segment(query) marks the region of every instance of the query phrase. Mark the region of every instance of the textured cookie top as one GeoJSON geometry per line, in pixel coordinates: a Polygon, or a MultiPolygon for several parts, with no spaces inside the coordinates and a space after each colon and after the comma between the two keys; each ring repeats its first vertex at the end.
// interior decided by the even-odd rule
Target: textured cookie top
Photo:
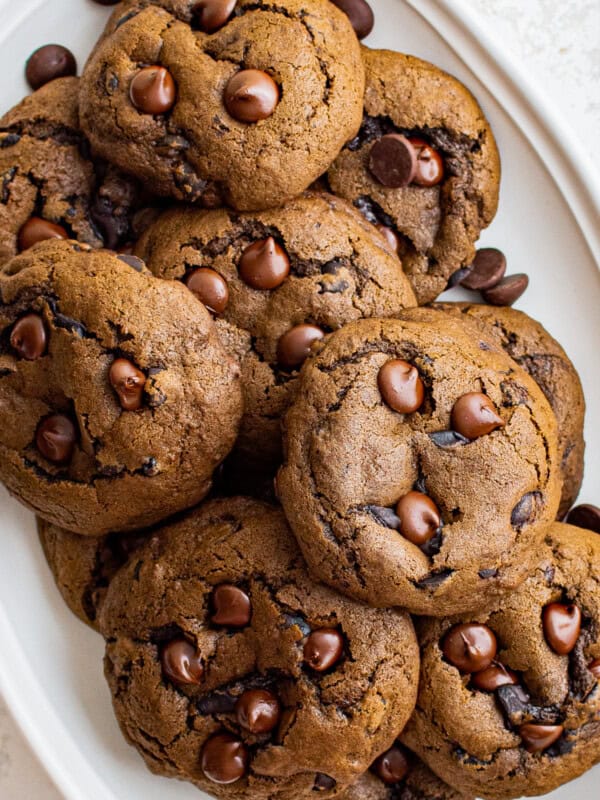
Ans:
{"type": "Polygon", "coordinates": [[[331,335],[320,352],[304,365],[298,395],[285,420],[285,462],[278,475],[278,490],[290,523],[314,574],[344,592],[377,605],[402,605],[416,613],[440,616],[483,605],[522,581],[536,563],[535,546],[556,513],[560,488],[554,415],[536,383],[501,350],[477,340],[471,327],[429,308],[403,311],[403,320],[364,320],[331,335]]]}
{"type": "Polygon", "coordinates": [[[209,489],[212,470],[225,456],[235,440],[241,414],[240,371],[221,346],[208,312],[181,284],[157,280],[137,260],[103,251],[87,251],[72,241],[43,242],[9,262],[0,273],[0,404],[3,420],[0,432],[0,477],[17,497],[51,522],[74,531],[93,535],[142,527],[199,501],[209,489]]]}
{"type": "MultiPolygon", "coordinates": [[[[474,97],[459,81],[428,62],[395,52],[362,47],[366,81],[363,122],[358,135],[347,144],[327,174],[331,190],[355,204],[370,221],[388,227],[398,238],[399,251],[420,303],[430,301],[443,291],[451,274],[463,265],[470,263],[475,253],[474,244],[481,230],[491,223],[497,209],[500,174],[499,155],[491,129],[474,97]],[[418,157],[416,166],[425,173],[422,178],[417,175],[404,186],[386,186],[372,172],[371,155],[374,146],[391,133],[415,143],[418,157]],[[426,174],[432,163],[438,163],[437,175],[426,174]]],[[[380,167],[375,166],[376,172],[388,182],[380,167]]],[[[392,150],[393,162],[399,154],[392,150]]]]}
{"type": "Polygon", "coordinates": [[[285,0],[275,5],[247,0],[231,3],[219,29],[207,33],[207,24],[192,12],[199,4],[190,0],[133,0],[118,7],[84,69],[81,97],[82,124],[96,151],[142,179],[156,193],[216,206],[222,201],[241,209],[273,207],[300,193],[327,168],[344,143],[357,132],[360,123],[364,78],[359,45],[347,16],[324,0],[285,0]],[[159,72],[139,74],[148,65],[161,68],[159,72]]]}
{"type": "Polygon", "coordinates": [[[154,772],[186,778],[217,797],[285,798],[312,796],[316,788],[326,797],[333,796],[336,784],[356,780],[380,752],[388,748],[413,711],[418,670],[417,645],[409,615],[397,610],[381,611],[350,601],[311,580],[281,510],[243,497],[211,501],[176,524],[162,529],[159,537],[143,547],[112,582],[99,621],[107,639],[106,672],[120,726],[154,772]],[[261,714],[252,714],[253,701],[260,697],[269,704],[261,714]],[[231,784],[215,782],[229,776],[231,784]]]}
{"type": "Polygon", "coordinates": [[[580,529],[555,522],[546,537],[547,550],[541,566],[515,593],[508,595],[494,611],[423,623],[420,629],[422,660],[421,684],[417,710],[402,738],[453,785],[464,787],[483,797],[509,798],[526,794],[544,794],[578,775],[600,760],[600,554],[600,536],[580,529]],[[493,645],[472,650],[472,642],[491,630],[493,645]],[[483,655],[494,660],[488,668],[482,660],[483,655]],[[462,645],[458,647],[458,634],[462,632],[462,645]],[[471,665],[461,663],[471,658],[471,665]]]}

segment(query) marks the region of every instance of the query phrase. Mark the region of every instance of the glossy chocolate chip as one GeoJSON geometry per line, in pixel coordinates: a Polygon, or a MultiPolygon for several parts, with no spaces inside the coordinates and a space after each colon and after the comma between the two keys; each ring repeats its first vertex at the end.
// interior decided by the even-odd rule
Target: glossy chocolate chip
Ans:
{"type": "Polygon", "coordinates": [[[462,623],[454,626],[444,637],[442,647],[445,658],[463,673],[472,673],[482,671],[491,665],[496,655],[497,649],[497,642],[494,633],[486,625],[474,623],[462,623]]]}
{"type": "Polygon", "coordinates": [[[218,30],[226,24],[233,12],[236,4],[236,0],[198,0],[193,7],[194,26],[206,33],[212,33],[218,30]]]}
{"type": "Polygon", "coordinates": [[[409,141],[414,149],[416,156],[416,169],[412,182],[423,187],[431,187],[437,185],[443,180],[444,174],[444,163],[441,154],[424,139],[417,137],[410,137],[409,141]]]}
{"type": "Polygon", "coordinates": [[[247,749],[241,740],[228,733],[221,733],[213,736],[207,740],[203,748],[201,758],[201,767],[206,777],[211,781],[217,784],[226,785],[234,783],[244,777],[248,769],[249,757],[247,749]]]}
{"type": "Polygon", "coordinates": [[[237,700],[235,710],[238,722],[243,728],[254,734],[264,734],[270,732],[278,725],[281,714],[280,705],[276,696],[270,691],[259,689],[252,689],[244,692],[237,700]]]}
{"type": "Polygon", "coordinates": [[[140,258],[130,253],[126,252],[122,248],[118,256],[117,255],[118,260],[126,264],[132,268],[137,272],[142,272],[145,267],[145,262],[140,258]]]}
{"type": "Polygon", "coordinates": [[[160,66],[150,66],[140,69],[131,81],[129,94],[132,104],[140,111],[146,114],[157,115],[163,114],[169,111],[175,103],[177,90],[174,80],[168,70],[160,66]]]}
{"type": "Polygon", "coordinates": [[[336,781],[331,777],[323,773],[316,773],[313,790],[319,792],[327,791],[333,789],[336,785],[336,781]]]}
{"type": "Polygon", "coordinates": [[[336,629],[322,628],[313,631],[308,637],[305,643],[303,652],[305,661],[309,667],[318,672],[322,672],[327,670],[334,666],[339,660],[343,652],[344,642],[343,636],[336,629]]]}
{"type": "Polygon", "coordinates": [[[266,119],[272,115],[279,101],[279,87],[268,73],[255,69],[248,69],[237,72],[228,82],[224,93],[224,102],[228,112],[235,119],[242,122],[253,123],[266,119]]]}
{"type": "Polygon", "coordinates": [[[478,689],[487,692],[492,692],[501,686],[510,685],[518,685],[519,681],[517,674],[500,663],[494,662],[488,667],[474,674],[471,681],[474,686],[478,689]]]}
{"type": "Polygon", "coordinates": [[[35,244],[41,241],[49,239],[68,239],[69,235],[63,227],[38,217],[31,217],[20,229],[18,237],[18,247],[20,252],[27,250],[35,244]]]}
{"type": "Polygon", "coordinates": [[[212,603],[214,612],[211,618],[212,622],[218,625],[229,627],[243,627],[247,625],[251,618],[251,602],[249,596],[241,589],[235,585],[227,584],[221,584],[215,588],[212,594],[212,603]]]}
{"type": "Polygon", "coordinates": [[[363,39],[371,33],[374,25],[374,15],[372,10],[366,0],[331,0],[334,4],[347,15],[358,39],[363,39]]]}
{"type": "Polygon", "coordinates": [[[417,491],[411,491],[399,500],[396,507],[396,514],[400,521],[400,532],[406,539],[419,546],[423,545],[435,536],[441,524],[441,515],[433,500],[427,495],[417,491]]]}
{"type": "Polygon", "coordinates": [[[382,366],[378,373],[378,386],[384,402],[395,411],[405,414],[413,413],[421,407],[424,399],[424,385],[416,367],[402,359],[391,359],[382,366]]]}
{"type": "Polygon", "coordinates": [[[55,79],[75,75],[77,70],[76,60],[72,52],[64,46],[53,44],[48,44],[34,51],[27,61],[25,70],[26,78],[32,89],[36,90],[47,83],[55,79]]]}
{"type": "Polygon", "coordinates": [[[260,290],[271,290],[281,285],[289,275],[290,269],[290,263],[286,251],[271,237],[257,241],[246,247],[241,256],[238,266],[239,273],[243,281],[253,288],[260,290]]]}
{"type": "Polygon", "coordinates": [[[453,429],[470,440],[486,435],[496,429],[505,425],[504,421],[499,415],[496,408],[492,402],[485,394],[474,392],[469,392],[459,398],[454,405],[451,416],[451,424],[453,429]]]}
{"type": "Polygon", "coordinates": [[[527,723],[520,726],[519,731],[522,740],[526,750],[530,753],[536,753],[545,750],[558,740],[562,734],[564,729],[562,725],[544,725],[527,723]]]}
{"type": "Polygon", "coordinates": [[[461,281],[462,286],[472,290],[481,291],[489,289],[495,286],[501,281],[505,274],[506,270],[506,259],[503,253],[499,250],[495,248],[483,248],[477,251],[475,258],[468,273],[461,281]]]}
{"type": "Polygon", "coordinates": [[[400,249],[400,240],[398,236],[395,232],[391,227],[384,225],[380,224],[375,226],[386,240],[389,246],[393,253],[398,254],[400,249]]]}
{"type": "Polygon", "coordinates": [[[196,685],[200,684],[204,671],[200,654],[192,644],[183,638],[171,640],[162,648],[160,657],[161,661],[162,672],[165,678],[178,685],[196,685]]]}
{"type": "Polygon", "coordinates": [[[544,635],[548,644],[554,652],[560,655],[567,655],[572,651],[576,644],[580,634],[582,617],[580,609],[575,604],[552,603],[543,608],[542,617],[544,635]]]}
{"type": "Polygon", "coordinates": [[[13,326],[10,336],[10,345],[19,357],[28,360],[36,360],[45,354],[47,347],[47,334],[43,319],[39,314],[31,313],[20,318],[13,326]]]}
{"type": "Polygon", "coordinates": [[[528,492],[518,502],[513,509],[511,513],[511,525],[519,531],[535,519],[542,504],[542,495],[538,492],[528,492]]]}
{"type": "Polygon", "coordinates": [[[447,284],[447,289],[450,289],[462,283],[463,279],[470,273],[471,269],[470,267],[462,267],[455,271],[450,277],[447,284]]]}
{"type": "Polygon", "coordinates": [[[280,366],[287,369],[294,369],[299,368],[310,354],[312,345],[317,341],[324,337],[324,331],[315,325],[307,324],[301,324],[292,328],[280,337],[277,348],[277,360],[280,366]]]}
{"type": "Polygon", "coordinates": [[[415,151],[408,139],[400,134],[386,134],[372,145],[369,155],[369,170],[379,183],[389,188],[399,188],[407,186],[411,183],[416,173],[417,161],[415,151]]]}
{"type": "Polygon", "coordinates": [[[446,431],[439,431],[429,434],[429,438],[440,448],[451,448],[463,445],[468,444],[470,440],[455,431],[450,430],[446,431]]]}
{"type": "Polygon", "coordinates": [[[566,518],[566,522],[572,525],[598,533],[600,533],[600,508],[591,504],[582,504],[571,509],[566,518]]]}
{"type": "Polygon", "coordinates": [[[195,270],[188,274],[184,281],[186,285],[209,310],[215,313],[222,313],[225,309],[227,305],[229,297],[229,290],[226,280],[217,272],[210,268],[203,267],[195,270]]]}
{"type": "Polygon", "coordinates": [[[588,669],[596,679],[600,680],[600,659],[596,659],[588,665],[588,669]]]}
{"type": "Polygon", "coordinates": [[[77,432],[75,426],[69,417],[62,414],[53,414],[43,419],[38,426],[35,438],[37,448],[43,457],[52,463],[63,464],[71,459],[77,439],[77,432]]]}
{"type": "Polygon", "coordinates": [[[488,303],[498,306],[509,306],[516,302],[526,290],[529,284],[529,277],[525,274],[521,273],[505,277],[497,284],[493,287],[482,292],[484,300],[488,303]]]}
{"type": "Polygon", "coordinates": [[[374,762],[371,767],[371,771],[386,785],[392,785],[400,782],[406,777],[410,768],[410,762],[404,749],[398,744],[394,744],[391,748],[379,756],[374,762]]]}
{"type": "Polygon", "coordinates": [[[137,410],[141,407],[143,394],[146,378],[143,372],[136,367],[133,363],[126,359],[122,358],[117,358],[112,364],[109,371],[109,381],[118,396],[121,407],[127,411],[133,411],[137,410]]]}

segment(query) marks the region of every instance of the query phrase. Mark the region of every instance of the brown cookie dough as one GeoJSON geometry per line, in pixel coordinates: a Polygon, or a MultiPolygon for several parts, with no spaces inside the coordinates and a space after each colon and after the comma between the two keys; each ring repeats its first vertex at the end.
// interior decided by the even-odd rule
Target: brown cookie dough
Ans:
{"type": "Polygon", "coordinates": [[[140,178],[153,192],[216,207],[221,201],[240,209],[272,208],[303,191],[324,171],[360,125],[364,77],[359,45],[347,16],[324,0],[283,0],[275,5],[247,0],[228,5],[217,29],[194,10],[199,4],[194,0],[132,0],[117,7],[83,72],[81,98],[82,124],[98,154],[140,178]]]}
{"type": "Polygon", "coordinates": [[[376,610],[343,597],[311,580],[281,510],[257,501],[239,497],[211,501],[173,525],[161,529],[160,536],[141,548],[111,582],[99,621],[107,639],[105,669],[120,727],[153,772],[189,780],[216,797],[259,798],[292,798],[337,795],[340,785],[356,780],[380,752],[388,748],[411,714],[416,693],[418,650],[410,618],[400,610],[376,610]]]}
{"type": "Polygon", "coordinates": [[[414,294],[397,258],[389,253],[382,238],[353,207],[330,195],[311,194],[295,199],[282,208],[266,212],[238,214],[224,210],[175,209],[161,216],[140,239],[136,251],[158,277],[183,280],[217,312],[215,319],[223,343],[241,362],[245,412],[233,459],[246,469],[251,465],[272,470],[281,460],[280,419],[296,392],[299,363],[288,363],[300,347],[300,363],[307,352],[312,336],[316,337],[362,317],[388,317],[416,304],[414,294]]]}
{"type": "Polygon", "coordinates": [[[345,593],[378,606],[401,605],[418,614],[441,616],[491,605],[498,596],[518,586],[537,564],[536,547],[558,508],[560,492],[555,417],[536,383],[501,350],[480,345],[471,327],[438,311],[421,308],[403,312],[403,320],[363,320],[334,333],[303,369],[296,399],[286,417],[284,436],[285,460],[277,478],[278,491],[288,518],[314,575],[345,593]]]}
{"type": "Polygon", "coordinates": [[[556,522],[546,537],[547,549],[541,565],[519,590],[505,598],[496,610],[445,620],[425,620],[420,631],[422,662],[418,708],[401,738],[451,784],[486,798],[505,800],[523,795],[541,795],[578,776],[600,760],[600,538],[595,534],[556,522]],[[494,634],[491,645],[482,646],[485,632],[494,634]],[[493,657],[490,667],[484,666],[493,657]]]}
{"type": "Polygon", "coordinates": [[[500,172],[500,160],[493,134],[476,100],[460,82],[433,65],[417,58],[386,50],[373,50],[362,46],[366,75],[366,85],[363,122],[358,135],[347,144],[327,173],[330,190],[356,205],[370,221],[387,228],[398,238],[398,249],[420,304],[430,301],[444,290],[452,273],[472,261],[480,231],[491,223],[497,209],[500,172]],[[412,141],[417,158],[411,162],[410,147],[406,149],[406,138],[412,141]],[[404,164],[406,171],[401,175],[398,164],[404,164]]]}
{"type": "Polygon", "coordinates": [[[521,311],[508,307],[493,307],[481,304],[455,303],[443,303],[435,306],[449,313],[461,316],[476,324],[484,336],[490,332],[494,342],[500,345],[539,385],[550,404],[557,418],[560,467],[563,479],[563,486],[558,518],[562,520],[577,498],[583,477],[585,443],[583,436],[585,401],[580,379],[575,368],[562,347],[539,323],[521,311]]]}
{"type": "Polygon", "coordinates": [[[96,535],[145,527],[201,500],[210,489],[212,472],[232,447],[237,433],[242,409],[239,368],[223,350],[208,312],[181,284],[156,280],[137,258],[90,250],[72,241],[42,242],[6,264],[0,274],[0,406],[3,423],[0,427],[0,478],[15,496],[49,522],[78,533],[96,535]]]}

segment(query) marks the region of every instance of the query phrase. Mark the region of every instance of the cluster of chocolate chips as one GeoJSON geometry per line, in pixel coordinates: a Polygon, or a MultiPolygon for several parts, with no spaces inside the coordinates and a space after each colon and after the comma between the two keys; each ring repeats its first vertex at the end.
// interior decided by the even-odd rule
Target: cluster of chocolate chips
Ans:
{"type": "Polygon", "coordinates": [[[460,285],[470,290],[481,292],[484,300],[491,305],[506,306],[512,305],[527,289],[529,282],[528,277],[524,272],[506,276],[507,261],[505,255],[499,250],[495,248],[482,248],[477,251],[475,258],[471,265],[460,269],[450,278],[449,287],[460,285]]]}

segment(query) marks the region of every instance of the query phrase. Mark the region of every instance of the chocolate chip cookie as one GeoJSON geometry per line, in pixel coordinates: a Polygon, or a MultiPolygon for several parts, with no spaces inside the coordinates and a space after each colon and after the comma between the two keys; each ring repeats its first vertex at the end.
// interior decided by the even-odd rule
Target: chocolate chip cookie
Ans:
{"type": "Polygon", "coordinates": [[[154,773],[187,779],[216,797],[265,798],[334,797],[341,785],[357,779],[380,753],[390,746],[412,712],[416,691],[418,648],[409,616],[401,610],[376,610],[340,596],[311,580],[282,512],[273,506],[240,497],[210,501],[178,522],[160,530],[160,536],[143,546],[111,582],[99,619],[107,641],[105,669],[120,727],[154,773]]]}
{"type": "Polygon", "coordinates": [[[459,81],[428,62],[395,52],[362,47],[366,81],[363,122],[358,135],[348,142],[327,173],[330,189],[356,205],[370,221],[384,228],[400,254],[420,303],[430,301],[446,288],[449,277],[459,268],[470,263],[475,255],[474,245],[482,229],[489,225],[496,214],[500,175],[499,155],[491,129],[474,97],[459,81]]]}
{"type": "Polygon", "coordinates": [[[142,528],[200,501],[210,489],[212,472],[234,444],[242,412],[239,368],[222,348],[209,313],[181,284],[154,279],[139,258],[89,250],[73,241],[44,241],[7,263],[0,273],[0,405],[3,423],[0,427],[0,478],[15,496],[49,522],[78,533],[93,535],[142,528]]]}
{"type": "Polygon", "coordinates": [[[563,485],[558,517],[562,520],[577,498],[583,477],[585,443],[583,436],[585,401],[580,379],[575,368],[562,347],[540,324],[523,312],[507,307],[492,307],[480,304],[456,303],[443,303],[435,307],[476,323],[483,336],[490,333],[494,342],[498,344],[537,382],[550,404],[557,418],[560,467],[563,479],[563,485]]]}
{"type": "Polygon", "coordinates": [[[225,210],[176,209],[161,216],[140,239],[136,250],[157,277],[182,280],[213,312],[222,341],[241,363],[245,413],[234,457],[246,470],[250,465],[268,470],[281,463],[280,419],[295,394],[299,369],[315,341],[348,322],[363,317],[388,317],[416,304],[415,296],[397,258],[389,253],[382,237],[350,205],[328,194],[307,194],[279,209],[265,212],[239,214],[225,210]]]}
{"type": "Polygon", "coordinates": [[[600,761],[600,536],[556,522],[546,537],[547,550],[541,565],[517,592],[504,598],[501,606],[487,613],[480,612],[456,618],[423,622],[420,634],[422,661],[420,693],[416,712],[401,738],[451,784],[483,797],[501,800],[520,796],[543,794],[576,777],[600,761]]]}
{"type": "Polygon", "coordinates": [[[140,178],[153,192],[214,207],[226,203],[238,209],[272,208],[303,191],[326,169],[348,139],[355,135],[360,125],[364,79],[360,47],[347,16],[325,0],[285,0],[271,5],[253,0],[199,3],[194,0],[132,0],[117,7],[83,72],[81,98],[82,125],[97,153],[140,178]]]}
{"type": "Polygon", "coordinates": [[[285,459],[277,478],[278,493],[313,574],[345,593],[378,606],[401,605],[414,613],[442,616],[492,604],[497,597],[518,585],[537,565],[536,547],[557,511],[560,494],[555,418],[537,383],[500,349],[480,344],[471,327],[438,311],[421,308],[403,312],[403,320],[363,320],[332,334],[319,353],[304,365],[296,398],[286,417],[284,437],[285,459]]]}

